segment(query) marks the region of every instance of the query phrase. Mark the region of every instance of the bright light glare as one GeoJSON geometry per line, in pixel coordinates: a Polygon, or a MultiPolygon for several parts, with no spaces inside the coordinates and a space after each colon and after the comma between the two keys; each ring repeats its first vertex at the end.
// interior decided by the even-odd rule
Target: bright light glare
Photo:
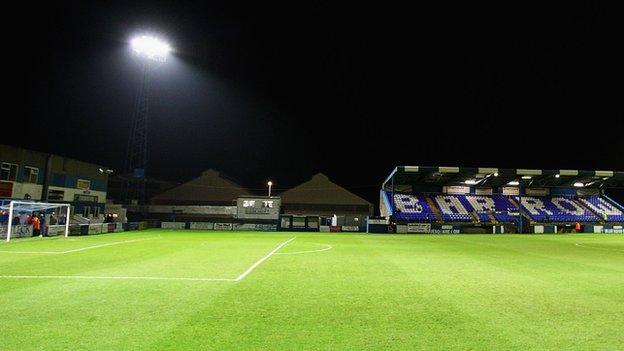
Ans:
{"type": "Polygon", "coordinates": [[[171,51],[171,47],[165,42],[155,37],[145,35],[141,35],[136,37],[131,40],[131,46],[137,55],[147,58],[151,60],[160,61],[165,61],[167,54],[171,51]]]}
{"type": "Polygon", "coordinates": [[[270,181],[266,184],[269,186],[272,186],[273,185],[272,181],[270,181]]]}
{"type": "Polygon", "coordinates": [[[517,181],[511,181],[507,184],[513,186],[518,186],[519,184],[519,182],[517,181]]]}
{"type": "Polygon", "coordinates": [[[580,187],[578,188],[583,187],[586,186],[581,182],[575,182],[574,185],[574,187],[580,187]]]}
{"type": "Polygon", "coordinates": [[[527,175],[526,175],[521,177],[523,178],[521,179],[528,180],[532,179],[532,177],[527,175]]]}
{"type": "Polygon", "coordinates": [[[465,183],[467,185],[476,185],[478,182],[476,180],[470,179],[469,180],[465,180],[464,184],[465,183]]]}

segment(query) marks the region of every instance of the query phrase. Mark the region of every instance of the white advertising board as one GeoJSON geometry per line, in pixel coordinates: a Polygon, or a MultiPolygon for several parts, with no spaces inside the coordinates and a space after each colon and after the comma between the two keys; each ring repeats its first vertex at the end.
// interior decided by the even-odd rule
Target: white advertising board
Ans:
{"type": "Polygon", "coordinates": [[[161,222],[161,228],[172,229],[185,229],[186,223],[184,222],[161,222]]]}
{"type": "Polygon", "coordinates": [[[195,230],[213,230],[214,228],[214,223],[210,222],[190,222],[190,229],[195,230]]]}

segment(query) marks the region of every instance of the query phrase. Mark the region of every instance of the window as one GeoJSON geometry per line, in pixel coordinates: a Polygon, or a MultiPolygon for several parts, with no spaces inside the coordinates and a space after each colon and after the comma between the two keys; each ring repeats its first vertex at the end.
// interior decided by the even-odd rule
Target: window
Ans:
{"type": "Polygon", "coordinates": [[[36,184],[38,179],[39,169],[34,167],[25,166],[24,169],[23,173],[24,179],[23,181],[27,183],[34,183],[36,184]]]}
{"type": "Polygon", "coordinates": [[[11,181],[16,181],[17,177],[18,165],[16,164],[7,163],[3,162],[0,166],[0,180],[11,181]]]}
{"type": "Polygon", "coordinates": [[[96,206],[94,206],[93,209],[93,216],[95,217],[99,217],[100,208],[96,206]]]}
{"type": "Polygon", "coordinates": [[[85,206],[83,209],[83,211],[82,216],[86,218],[89,218],[90,212],[90,208],[89,206],[85,206]]]}
{"type": "Polygon", "coordinates": [[[76,188],[78,189],[85,190],[89,190],[90,188],[90,182],[89,180],[79,179],[78,178],[76,188]]]}
{"type": "Polygon", "coordinates": [[[90,202],[97,203],[98,201],[98,197],[96,196],[91,195],[75,194],[74,197],[74,201],[77,202],[90,202]]]}
{"type": "Polygon", "coordinates": [[[48,193],[48,200],[57,201],[62,201],[64,198],[64,191],[60,190],[56,190],[50,189],[48,193]]]}

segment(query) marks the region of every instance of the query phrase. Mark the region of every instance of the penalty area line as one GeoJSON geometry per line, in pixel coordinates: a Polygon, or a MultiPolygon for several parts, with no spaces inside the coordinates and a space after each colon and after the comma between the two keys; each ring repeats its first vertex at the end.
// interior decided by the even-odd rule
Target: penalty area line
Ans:
{"type": "Polygon", "coordinates": [[[245,271],[238,276],[235,280],[237,282],[242,280],[248,275],[256,268],[266,260],[276,253],[278,250],[285,246],[296,238],[297,237],[293,237],[277,246],[276,248],[263,257],[257,261],[245,271]]]}
{"type": "Polygon", "coordinates": [[[324,248],[315,250],[298,251],[294,252],[278,252],[275,254],[280,255],[293,255],[298,254],[313,253],[327,251],[332,249],[334,248],[330,245],[326,244],[315,244],[318,245],[325,246],[324,248]]]}
{"type": "MultiPolygon", "coordinates": [[[[193,281],[204,282],[208,281],[229,282],[238,282],[242,280],[250,274],[257,267],[272,256],[279,250],[295,239],[297,238],[294,237],[280,244],[270,252],[258,260],[236,278],[204,278],[182,277],[160,277],[156,276],[152,277],[148,276],[103,276],[81,275],[0,275],[0,279],[72,279],[95,280],[138,280],[161,281],[193,281]]],[[[144,241],[149,239],[140,239],[144,241]]]]}

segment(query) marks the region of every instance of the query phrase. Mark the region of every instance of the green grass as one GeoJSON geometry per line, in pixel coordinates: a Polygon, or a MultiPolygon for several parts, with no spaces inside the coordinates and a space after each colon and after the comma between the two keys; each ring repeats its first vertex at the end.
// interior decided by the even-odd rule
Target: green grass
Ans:
{"type": "Polygon", "coordinates": [[[299,233],[249,233],[152,230],[84,237],[22,239],[0,244],[0,350],[245,350],[249,349],[326,350],[430,349],[487,350],[612,350],[624,348],[624,235],[438,235],[350,235],[299,233]],[[210,278],[233,279],[286,240],[296,236],[295,240],[283,247],[240,281],[212,281],[170,280],[166,278],[210,278]],[[5,276],[83,276],[88,279],[62,278],[9,278],[5,276]],[[162,280],[112,279],[114,277],[158,277],[162,280]],[[327,249],[330,244],[331,250],[288,255],[282,253],[327,249]],[[68,252],[60,254],[4,252],[68,252]],[[94,275],[111,279],[91,279],[94,275]]]}

